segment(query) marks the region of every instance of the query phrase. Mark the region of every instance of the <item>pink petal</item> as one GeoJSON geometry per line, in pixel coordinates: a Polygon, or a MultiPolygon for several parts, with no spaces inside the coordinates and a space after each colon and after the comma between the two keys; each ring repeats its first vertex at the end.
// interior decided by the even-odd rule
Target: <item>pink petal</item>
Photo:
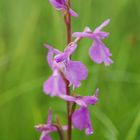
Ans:
{"type": "Polygon", "coordinates": [[[63,5],[55,0],[49,0],[53,7],[54,7],[58,10],[61,10],[63,7],[63,5]]]}
{"type": "Polygon", "coordinates": [[[97,37],[96,34],[95,34],[91,32],[87,33],[88,32],[76,32],[71,35],[74,37],[78,37],[83,38],[84,37],[93,39],[97,37]]]}
{"type": "Polygon", "coordinates": [[[61,76],[60,74],[59,74],[55,76],[53,75],[44,83],[43,88],[44,92],[48,95],[53,96],[59,96],[61,94],[66,94],[66,86],[65,82],[61,76]]]}
{"type": "Polygon", "coordinates": [[[55,49],[51,46],[47,44],[45,44],[45,48],[49,49],[48,50],[47,59],[48,63],[51,68],[52,70],[53,68],[54,58],[54,54],[60,54],[61,52],[59,50],[55,49]]]}
{"type": "Polygon", "coordinates": [[[100,32],[96,33],[101,39],[104,39],[108,37],[109,33],[108,32],[98,31],[100,32]]]}
{"type": "Polygon", "coordinates": [[[85,107],[81,107],[80,109],[75,111],[72,116],[72,120],[74,127],[78,128],[80,130],[86,129],[85,130],[86,135],[89,135],[93,133],[93,130],[91,124],[89,113],[88,109],[85,107]]]}
{"type": "Polygon", "coordinates": [[[102,47],[95,42],[94,42],[90,48],[89,50],[89,54],[91,58],[94,62],[99,63],[99,64],[103,62],[102,53],[102,47]]]}
{"type": "Polygon", "coordinates": [[[72,96],[66,95],[62,95],[62,93],[59,97],[66,101],[75,102],[76,100],[76,98],[72,96]]]}
{"type": "Polygon", "coordinates": [[[82,97],[82,100],[88,105],[95,105],[97,103],[98,99],[99,88],[98,90],[97,88],[93,96],[86,96],[82,97]]]}
{"type": "Polygon", "coordinates": [[[110,20],[111,19],[108,19],[106,20],[98,27],[94,30],[94,32],[98,32],[103,28],[109,24],[110,20]]]}
{"type": "Polygon", "coordinates": [[[112,55],[109,50],[101,41],[96,39],[93,44],[90,48],[89,50],[89,54],[92,60],[95,62],[100,64],[100,63],[104,62],[104,63],[106,66],[112,64],[113,62],[110,58],[111,54],[112,55]]]}
{"type": "Polygon", "coordinates": [[[66,72],[66,77],[69,81],[69,82],[75,86],[75,87],[79,87],[81,85],[81,81],[86,79],[87,75],[88,75],[88,71],[84,64],[79,61],[71,61],[71,60],[67,62],[66,67],[65,74],[66,72]]]}
{"type": "Polygon", "coordinates": [[[41,136],[39,140],[52,140],[52,139],[46,132],[42,132],[41,136]]]}
{"type": "Polygon", "coordinates": [[[74,17],[78,17],[78,15],[74,10],[70,9],[69,11],[72,17],[73,16],[74,17]]]}

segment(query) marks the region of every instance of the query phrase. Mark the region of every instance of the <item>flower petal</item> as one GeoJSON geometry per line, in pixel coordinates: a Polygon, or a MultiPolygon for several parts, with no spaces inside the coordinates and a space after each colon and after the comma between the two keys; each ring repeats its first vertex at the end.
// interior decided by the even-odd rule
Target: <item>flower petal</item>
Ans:
{"type": "Polygon", "coordinates": [[[78,17],[78,15],[75,11],[70,8],[69,12],[71,16],[76,17],[78,17]]]}
{"type": "Polygon", "coordinates": [[[53,0],[49,0],[53,7],[54,7],[58,10],[61,10],[63,8],[63,4],[58,2],[59,1],[53,0]]]}
{"type": "Polygon", "coordinates": [[[85,102],[85,104],[90,105],[95,105],[97,103],[98,99],[98,97],[97,97],[99,92],[99,88],[98,90],[97,88],[93,96],[86,96],[82,97],[83,102],[85,102]]]}
{"type": "Polygon", "coordinates": [[[84,64],[79,61],[73,61],[69,60],[66,65],[66,69],[65,71],[66,77],[69,81],[72,85],[73,83],[73,86],[78,87],[81,85],[81,80],[85,80],[88,74],[88,71],[84,64]]]}
{"type": "Polygon", "coordinates": [[[47,56],[48,65],[49,65],[52,70],[53,68],[53,55],[54,55],[52,51],[50,50],[49,49],[47,56]]]}
{"type": "Polygon", "coordinates": [[[81,107],[80,109],[75,111],[72,116],[72,120],[74,127],[78,128],[80,130],[86,129],[85,130],[86,135],[89,135],[93,133],[93,130],[91,124],[89,113],[88,109],[85,107],[81,107]]]}
{"type": "Polygon", "coordinates": [[[108,57],[104,60],[105,67],[106,66],[108,66],[113,63],[113,60],[108,57]]]}
{"type": "Polygon", "coordinates": [[[66,85],[64,80],[60,74],[58,72],[58,75],[52,75],[44,84],[43,89],[46,94],[52,96],[59,96],[61,94],[66,94],[66,85]]]}
{"type": "Polygon", "coordinates": [[[39,140],[52,140],[52,138],[47,134],[49,133],[44,132],[43,131],[39,140]]]}
{"type": "Polygon", "coordinates": [[[98,27],[94,30],[94,34],[96,32],[98,32],[103,28],[109,24],[110,20],[111,19],[108,19],[106,20],[98,27]]]}
{"type": "Polygon", "coordinates": [[[66,95],[62,95],[62,93],[59,97],[65,100],[66,101],[75,102],[76,100],[76,98],[72,96],[66,95]]]}
{"type": "Polygon", "coordinates": [[[78,37],[82,38],[85,37],[93,39],[98,37],[97,36],[97,35],[91,32],[76,32],[71,35],[74,37],[78,37]]]}
{"type": "Polygon", "coordinates": [[[59,3],[64,4],[66,3],[66,0],[55,0],[59,3]]]}
{"type": "Polygon", "coordinates": [[[112,55],[107,47],[99,40],[95,40],[93,44],[90,48],[89,50],[89,54],[92,60],[95,62],[100,64],[100,63],[104,62],[105,65],[109,65],[114,62],[109,58],[111,55],[112,55]]]}
{"type": "Polygon", "coordinates": [[[38,131],[42,131],[40,132],[47,130],[48,129],[46,124],[38,124],[40,125],[35,125],[35,129],[38,131]]]}
{"type": "Polygon", "coordinates": [[[86,102],[81,98],[82,99],[78,98],[77,98],[75,102],[77,102],[75,103],[82,107],[87,107],[88,103],[87,105],[86,102]]]}
{"type": "Polygon", "coordinates": [[[87,107],[87,105],[84,100],[83,100],[81,96],[79,97],[75,97],[67,95],[60,95],[59,97],[66,101],[73,102],[74,102],[80,106],[87,107]]]}
{"type": "Polygon", "coordinates": [[[47,59],[49,65],[51,69],[53,69],[54,59],[54,54],[60,54],[61,52],[59,50],[55,49],[51,46],[47,44],[45,44],[45,48],[49,49],[48,50],[47,59]]]}
{"type": "Polygon", "coordinates": [[[100,31],[96,34],[102,39],[104,39],[108,37],[109,33],[107,32],[100,31]]]}
{"type": "Polygon", "coordinates": [[[46,47],[49,51],[50,50],[55,54],[56,54],[63,53],[57,49],[56,49],[50,45],[49,44],[45,44],[45,49],[46,47]]]}
{"type": "Polygon", "coordinates": [[[96,40],[92,45],[89,50],[89,54],[91,58],[94,62],[99,63],[99,64],[103,62],[102,55],[102,47],[96,43],[96,40]]]}
{"type": "Polygon", "coordinates": [[[68,56],[67,53],[61,53],[57,55],[56,54],[55,58],[54,58],[57,63],[61,62],[67,59],[68,56]]]}

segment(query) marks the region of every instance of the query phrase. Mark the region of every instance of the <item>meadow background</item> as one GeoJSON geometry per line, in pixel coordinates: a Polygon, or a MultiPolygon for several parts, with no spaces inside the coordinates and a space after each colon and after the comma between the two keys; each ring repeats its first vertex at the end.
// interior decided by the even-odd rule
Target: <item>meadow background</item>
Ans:
{"type": "MultiPolygon", "coordinates": [[[[42,85],[51,73],[46,60],[47,49],[43,48],[43,44],[47,42],[62,51],[66,44],[66,32],[61,13],[56,11],[49,3],[48,0],[0,0],[0,140],[38,140],[40,133],[34,130],[34,124],[45,123],[47,116],[49,107],[53,108],[53,121],[57,113],[58,115],[59,113],[62,123],[66,123],[65,104],[64,102],[57,98],[51,98],[45,95],[42,91],[42,85]]],[[[106,19],[111,17],[111,23],[104,29],[110,32],[109,38],[105,40],[105,42],[113,54],[114,64],[109,67],[105,67],[104,65],[97,65],[91,61],[88,55],[88,49],[91,43],[88,39],[85,39],[80,42],[78,50],[76,51],[77,55],[72,55],[74,59],[83,61],[87,66],[89,70],[89,75],[86,81],[82,82],[82,86],[76,91],[82,95],[91,95],[96,88],[100,88],[99,102],[96,106],[90,107],[93,126],[95,130],[95,134],[88,137],[84,135],[84,131],[74,130],[73,140],[140,140],[140,0],[71,0],[73,9],[79,14],[79,18],[72,18],[72,31],[82,31],[86,25],[93,29],[106,19]]],[[[58,139],[58,134],[53,134],[54,140],[58,139]]]]}

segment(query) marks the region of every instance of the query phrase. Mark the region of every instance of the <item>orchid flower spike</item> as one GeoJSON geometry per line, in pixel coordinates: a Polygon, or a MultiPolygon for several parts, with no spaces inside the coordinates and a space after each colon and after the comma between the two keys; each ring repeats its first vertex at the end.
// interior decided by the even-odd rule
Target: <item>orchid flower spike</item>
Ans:
{"type": "Polygon", "coordinates": [[[89,54],[91,59],[96,63],[101,64],[99,63],[103,63],[107,66],[108,66],[113,63],[113,62],[110,57],[111,56],[113,55],[111,54],[109,49],[106,47],[102,41],[104,39],[108,37],[109,33],[107,32],[101,31],[101,29],[107,25],[110,21],[110,19],[109,19],[105,21],[98,27],[92,32],[90,28],[88,27],[85,28],[87,29],[83,32],[77,32],[73,33],[73,37],[84,38],[84,37],[92,39],[93,41],[92,45],[89,50],[89,54]]]}
{"type": "Polygon", "coordinates": [[[83,32],[75,32],[72,36],[76,38],[71,43],[71,16],[76,17],[79,15],[71,9],[71,0],[48,0],[51,4],[56,10],[61,11],[66,25],[67,33],[67,41],[68,43],[64,51],[60,51],[51,46],[47,44],[45,46],[48,50],[47,57],[46,55],[48,64],[52,71],[52,75],[44,82],[43,86],[43,90],[46,95],[50,95],[51,97],[56,96],[66,101],[67,105],[67,119],[68,125],[61,126],[57,118],[55,124],[52,123],[52,113],[51,109],[49,109],[47,122],[44,124],[35,125],[35,129],[41,133],[40,140],[52,140],[51,133],[57,131],[61,139],[65,140],[64,131],[67,131],[67,138],[71,140],[72,134],[72,129],[75,128],[79,129],[80,131],[84,130],[86,135],[91,135],[94,131],[90,117],[89,106],[94,105],[98,102],[98,97],[99,89],[96,89],[93,95],[89,96],[85,96],[75,95],[71,94],[71,88],[68,87],[73,86],[73,90],[81,86],[81,82],[87,78],[88,74],[88,70],[86,66],[80,61],[75,61],[71,58],[77,47],[78,42],[83,38],[90,38],[93,42],[89,50],[89,55],[92,60],[96,63],[101,64],[99,63],[104,63],[105,66],[110,66],[114,61],[110,58],[112,55],[110,51],[102,41],[108,37],[109,33],[101,30],[106,26],[107,26],[111,19],[106,20],[98,27],[93,31],[88,27],[84,28],[83,32]],[[79,107],[76,109],[76,105],[79,107]]]}

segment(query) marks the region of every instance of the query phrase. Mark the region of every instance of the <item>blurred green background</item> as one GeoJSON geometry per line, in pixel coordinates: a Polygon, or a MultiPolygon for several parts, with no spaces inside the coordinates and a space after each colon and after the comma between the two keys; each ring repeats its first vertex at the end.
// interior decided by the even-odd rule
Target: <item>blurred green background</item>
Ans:
{"type": "MultiPolygon", "coordinates": [[[[42,91],[42,85],[51,73],[46,60],[47,49],[42,46],[46,41],[62,51],[66,44],[66,32],[61,13],[56,11],[49,3],[48,0],[0,0],[0,140],[38,140],[40,134],[34,130],[34,124],[45,123],[47,116],[49,107],[51,107],[54,115],[52,120],[55,120],[56,114],[59,114],[62,123],[66,123],[66,107],[64,102],[59,99],[46,96],[42,91]]],[[[94,135],[89,136],[85,136],[84,131],[74,130],[73,140],[140,140],[140,45],[140,0],[72,0],[72,7],[79,15],[79,19],[72,18],[72,31],[82,31],[86,25],[93,29],[106,19],[111,18],[110,25],[104,29],[110,32],[109,38],[105,40],[105,42],[113,54],[114,64],[109,67],[105,67],[104,65],[97,65],[91,61],[88,55],[88,49],[91,43],[87,38],[81,41],[75,55],[74,54],[73,59],[80,60],[89,67],[89,75],[87,80],[82,82],[82,86],[76,92],[82,95],[91,95],[96,88],[100,88],[99,102],[96,106],[90,107],[93,126],[95,130],[94,135]]],[[[53,133],[53,139],[58,140],[58,135],[53,133]]]]}

